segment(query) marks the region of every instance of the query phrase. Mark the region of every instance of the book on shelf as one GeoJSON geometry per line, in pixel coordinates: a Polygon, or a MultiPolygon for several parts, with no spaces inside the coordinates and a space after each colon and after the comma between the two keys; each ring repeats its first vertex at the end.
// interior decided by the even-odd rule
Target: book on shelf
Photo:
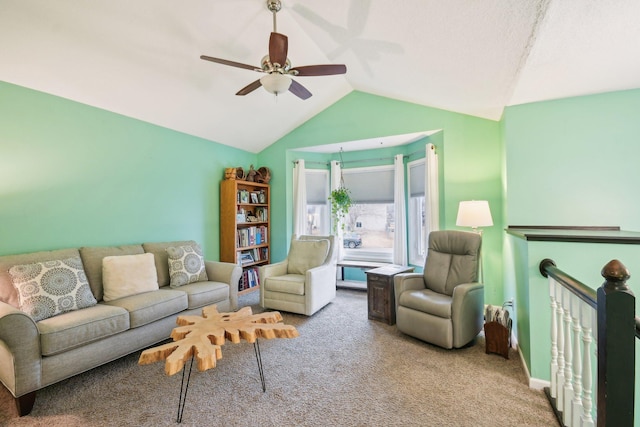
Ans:
{"type": "Polygon", "coordinates": [[[249,289],[254,287],[259,286],[259,276],[257,268],[253,267],[254,268],[248,268],[244,270],[239,284],[239,291],[249,289]]]}
{"type": "Polygon", "coordinates": [[[250,226],[252,227],[240,228],[237,231],[237,247],[240,248],[250,246],[258,245],[267,243],[267,226],[250,226]]]}
{"type": "Polygon", "coordinates": [[[268,260],[268,247],[263,247],[261,248],[254,248],[247,250],[239,251],[237,255],[238,263],[241,266],[268,260]]]}
{"type": "Polygon", "coordinates": [[[253,254],[249,251],[244,251],[240,253],[238,258],[242,266],[243,265],[250,264],[254,262],[253,254]]]}

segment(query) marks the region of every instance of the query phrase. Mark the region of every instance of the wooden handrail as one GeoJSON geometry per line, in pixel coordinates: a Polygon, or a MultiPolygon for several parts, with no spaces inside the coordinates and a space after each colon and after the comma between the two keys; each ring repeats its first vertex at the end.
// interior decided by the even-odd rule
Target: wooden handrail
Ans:
{"type": "Polygon", "coordinates": [[[551,277],[562,284],[575,295],[595,309],[597,309],[597,292],[576,279],[557,268],[555,262],[550,259],[544,259],[540,262],[539,267],[540,273],[545,277],[551,277]]]}

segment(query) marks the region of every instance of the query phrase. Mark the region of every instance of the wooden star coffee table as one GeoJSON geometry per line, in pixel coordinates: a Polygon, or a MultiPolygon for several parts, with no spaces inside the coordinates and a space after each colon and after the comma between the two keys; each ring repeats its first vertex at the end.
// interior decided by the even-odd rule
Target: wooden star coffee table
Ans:
{"type": "Polygon", "coordinates": [[[228,340],[234,343],[240,343],[242,339],[253,344],[263,389],[263,393],[266,388],[258,338],[270,339],[275,338],[293,338],[300,336],[294,326],[282,324],[282,316],[278,311],[253,314],[250,307],[244,307],[236,312],[226,313],[219,313],[216,306],[212,305],[204,308],[201,316],[192,315],[186,316],[179,316],[176,321],[178,327],[174,328],[170,336],[174,341],[160,346],[144,350],[139,359],[139,364],[143,365],[165,360],[165,374],[173,375],[181,371],[183,375],[179,401],[177,422],[181,423],[194,357],[197,361],[198,371],[204,371],[216,367],[216,361],[222,358],[221,346],[228,340]],[[184,365],[191,358],[186,384],[184,365]]]}

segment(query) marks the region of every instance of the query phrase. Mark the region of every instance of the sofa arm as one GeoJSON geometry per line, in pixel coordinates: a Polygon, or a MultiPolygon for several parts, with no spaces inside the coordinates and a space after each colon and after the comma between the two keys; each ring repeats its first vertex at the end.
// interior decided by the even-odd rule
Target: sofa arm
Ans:
{"type": "Polygon", "coordinates": [[[394,276],[394,290],[396,307],[396,311],[397,309],[400,297],[403,292],[410,290],[418,290],[425,289],[424,277],[422,273],[402,273],[394,276]]]}
{"type": "Polygon", "coordinates": [[[312,268],[306,271],[305,276],[305,297],[306,315],[311,315],[336,297],[336,287],[337,275],[336,264],[333,262],[328,262],[320,266],[312,268]]]}
{"type": "Polygon", "coordinates": [[[16,398],[30,392],[37,390],[41,387],[41,355],[39,331],[34,320],[25,313],[6,303],[0,301],[0,380],[16,398]]]}
{"type": "Polygon", "coordinates": [[[242,274],[242,269],[237,265],[232,263],[213,261],[205,261],[206,272],[209,280],[225,283],[230,286],[229,292],[231,309],[235,311],[237,309],[238,299],[238,286],[240,278],[242,274]]]}
{"type": "Polygon", "coordinates": [[[259,286],[260,298],[260,305],[264,308],[264,285],[266,281],[269,277],[273,277],[280,276],[287,274],[288,260],[284,259],[286,260],[280,262],[266,265],[258,266],[259,281],[260,287],[259,286]]]}
{"type": "Polygon", "coordinates": [[[482,329],[483,324],[484,306],[484,286],[482,283],[474,282],[459,285],[455,287],[452,297],[452,301],[451,314],[453,326],[453,346],[457,348],[465,345],[477,336],[482,329]]]}
{"type": "Polygon", "coordinates": [[[287,270],[288,264],[287,260],[285,260],[280,262],[261,266],[258,268],[259,274],[259,281],[262,285],[266,279],[270,277],[281,276],[287,274],[287,270]]]}

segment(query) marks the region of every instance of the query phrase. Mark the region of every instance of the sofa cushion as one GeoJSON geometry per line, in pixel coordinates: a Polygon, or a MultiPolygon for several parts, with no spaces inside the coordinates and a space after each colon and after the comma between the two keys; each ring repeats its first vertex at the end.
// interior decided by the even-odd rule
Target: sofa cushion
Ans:
{"type": "Polygon", "coordinates": [[[153,291],[158,289],[157,276],[155,268],[154,258],[152,254],[139,254],[137,255],[107,256],[103,260],[103,285],[104,291],[103,300],[107,302],[121,298],[145,292],[153,291]]]}
{"type": "Polygon", "coordinates": [[[190,240],[188,241],[158,242],[150,243],[143,243],[143,248],[146,253],[153,253],[155,258],[156,267],[159,287],[170,285],[168,262],[168,255],[166,249],[170,247],[193,245],[197,245],[196,241],[190,240]]]}
{"type": "Polygon", "coordinates": [[[42,356],[49,356],[69,350],[111,336],[129,329],[129,313],[123,308],[105,305],[103,302],[91,307],[59,315],[39,322],[38,327],[40,334],[42,356]]]}
{"type": "Polygon", "coordinates": [[[130,324],[130,328],[136,328],[185,310],[188,306],[188,301],[187,294],[181,290],[171,289],[166,288],[158,290],[130,296],[107,302],[105,304],[123,308],[129,312],[130,324]]]}
{"type": "Polygon", "coordinates": [[[95,297],[100,302],[103,298],[102,262],[104,257],[109,256],[131,255],[145,253],[141,244],[136,245],[115,246],[99,247],[84,247],[80,248],[80,254],[82,258],[89,284],[95,297]]]}
{"type": "Polygon", "coordinates": [[[19,295],[20,309],[30,315],[36,322],[66,312],[92,306],[97,302],[90,290],[80,257],[76,256],[71,258],[28,264],[16,265],[8,269],[19,295]]]}
{"type": "Polygon", "coordinates": [[[77,249],[60,249],[62,250],[44,251],[24,254],[10,255],[0,257],[0,300],[19,309],[19,300],[18,293],[13,284],[13,281],[9,273],[9,269],[15,265],[26,264],[54,260],[64,259],[78,256],[79,253],[77,249]]]}
{"type": "MultiPolygon", "coordinates": [[[[228,300],[229,298],[229,285],[221,282],[209,281],[197,282],[181,286],[179,289],[187,294],[188,304],[188,309],[193,309],[198,308],[228,300]]],[[[160,290],[168,290],[172,288],[164,287],[160,290]]]]}
{"type": "Polygon", "coordinates": [[[307,270],[317,267],[323,264],[327,256],[329,248],[329,240],[323,239],[319,240],[292,240],[291,243],[288,258],[288,274],[305,274],[307,270]]]}
{"type": "Polygon", "coordinates": [[[208,280],[205,268],[204,260],[200,246],[196,245],[172,246],[167,248],[170,283],[170,287],[179,287],[191,283],[208,280]]]}
{"type": "Polygon", "coordinates": [[[297,274],[285,274],[287,275],[271,277],[266,279],[263,285],[266,291],[286,293],[300,295],[304,295],[305,276],[297,274]]]}

